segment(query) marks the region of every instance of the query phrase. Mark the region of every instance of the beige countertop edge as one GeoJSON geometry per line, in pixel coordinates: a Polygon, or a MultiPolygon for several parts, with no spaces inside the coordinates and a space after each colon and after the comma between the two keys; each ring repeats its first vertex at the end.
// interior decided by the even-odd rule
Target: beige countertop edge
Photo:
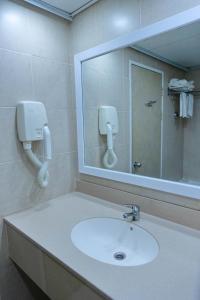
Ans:
{"type": "Polygon", "coordinates": [[[149,215],[141,214],[141,220],[137,224],[155,236],[159,243],[160,247],[159,257],[150,263],[139,267],[118,267],[102,263],[88,257],[75,248],[70,239],[70,235],[72,227],[81,220],[93,217],[106,217],[121,218],[124,207],[81,193],[76,192],[52,200],[27,210],[4,218],[5,222],[20,232],[40,248],[45,253],[60,263],[68,270],[87,284],[108,298],[129,300],[134,290],[134,295],[137,299],[154,300],[160,300],[162,295],[162,300],[167,300],[173,298],[179,300],[200,300],[200,290],[198,282],[198,276],[200,273],[200,232],[196,230],[149,215]],[[66,234],[61,234],[53,240],[49,234],[49,230],[53,230],[57,225],[57,229],[63,228],[62,224],[66,225],[66,234]],[[52,224],[49,219],[53,217],[56,212],[61,214],[66,219],[60,218],[56,223],[52,224]],[[42,226],[39,235],[38,232],[39,224],[38,220],[46,220],[46,229],[44,225],[45,222],[41,222],[42,226]],[[187,269],[187,277],[182,273],[187,269]],[[107,273],[107,278],[101,277],[107,273]],[[116,284],[121,278],[120,285],[116,284]],[[72,211],[76,214],[72,217],[72,211]],[[63,215],[64,208],[67,209],[63,215]],[[66,248],[64,252],[62,245],[66,248]],[[166,291],[171,288],[170,293],[166,291]],[[66,239],[64,244],[63,236],[66,239]],[[187,248],[189,244],[193,246],[187,248]],[[184,259],[188,256],[188,260],[184,259]],[[190,279],[189,284],[187,279],[190,279]]]}
{"type": "Polygon", "coordinates": [[[44,247],[40,244],[36,242],[36,241],[32,239],[26,234],[8,221],[4,217],[6,225],[9,226],[15,230],[28,240],[39,249],[46,255],[50,258],[52,259],[59,264],[65,269],[69,272],[75,277],[79,280],[80,280],[90,288],[97,292],[99,294],[107,299],[111,299],[109,296],[102,292],[104,291],[100,290],[84,277],[68,265],[66,264],[57,257],[57,256],[50,252],[44,247]]]}

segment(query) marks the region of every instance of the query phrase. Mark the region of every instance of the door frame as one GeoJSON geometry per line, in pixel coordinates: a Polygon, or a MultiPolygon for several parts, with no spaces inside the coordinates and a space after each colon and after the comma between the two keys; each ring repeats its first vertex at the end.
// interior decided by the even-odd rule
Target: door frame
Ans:
{"type": "Polygon", "coordinates": [[[133,158],[133,150],[132,148],[133,144],[133,140],[132,136],[133,132],[133,118],[132,114],[133,104],[132,98],[134,93],[133,92],[132,86],[133,80],[132,71],[132,67],[135,66],[140,67],[144,69],[152,71],[161,75],[161,125],[160,123],[161,129],[161,142],[160,140],[161,145],[160,154],[161,152],[160,159],[160,178],[162,178],[163,174],[163,112],[164,106],[163,108],[164,98],[164,72],[161,70],[138,62],[133,60],[129,60],[129,137],[130,141],[129,148],[130,146],[129,153],[129,159],[130,163],[129,168],[129,172],[133,174],[132,169],[133,161],[132,156],[133,158]]]}

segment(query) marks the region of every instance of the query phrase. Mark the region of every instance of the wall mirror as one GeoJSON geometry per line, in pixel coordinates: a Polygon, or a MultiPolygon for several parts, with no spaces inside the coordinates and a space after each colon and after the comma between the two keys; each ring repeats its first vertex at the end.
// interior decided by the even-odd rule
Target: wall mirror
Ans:
{"type": "Polygon", "coordinates": [[[80,172],[119,181],[173,193],[193,198],[200,199],[200,21],[198,17],[200,7],[177,15],[112,41],[76,55],[75,59],[76,87],[78,126],[79,166],[80,172]]]}

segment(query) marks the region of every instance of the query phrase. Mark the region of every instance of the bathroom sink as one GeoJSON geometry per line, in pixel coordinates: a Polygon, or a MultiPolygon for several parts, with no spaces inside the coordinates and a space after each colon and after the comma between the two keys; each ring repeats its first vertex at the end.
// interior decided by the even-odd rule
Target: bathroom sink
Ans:
{"type": "Polygon", "coordinates": [[[133,223],[118,219],[110,218],[93,218],[82,221],[74,226],[71,233],[71,238],[74,245],[85,254],[95,259],[105,263],[121,266],[136,266],[148,263],[155,259],[159,251],[159,245],[155,238],[145,230],[133,223]]]}

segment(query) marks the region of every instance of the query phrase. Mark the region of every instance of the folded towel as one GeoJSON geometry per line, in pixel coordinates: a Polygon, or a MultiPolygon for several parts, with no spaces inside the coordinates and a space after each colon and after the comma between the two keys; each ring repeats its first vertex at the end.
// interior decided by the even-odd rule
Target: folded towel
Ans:
{"type": "Polygon", "coordinates": [[[189,117],[188,116],[187,110],[188,106],[188,98],[186,93],[182,92],[180,94],[180,117],[185,118],[189,117]]]}
{"type": "Polygon", "coordinates": [[[186,79],[182,79],[180,80],[176,78],[172,78],[169,83],[168,86],[169,88],[173,90],[186,92],[191,91],[195,88],[194,83],[194,81],[187,81],[186,79]]]}
{"type": "Polygon", "coordinates": [[[192,94],[187,94],[183,92],[181,92],[180,95],[180,117],[185,118],[191,118],[193,115],[193,108],[194,98],[192,94]]]}
{"type": "Polygon", "coordinates": [[[194,96],[192,94],[188,94],[187,96],[188,100],[188,105],[187,114],[190,119],[193,115],[193,111],[194,101],[194,96]]]}

